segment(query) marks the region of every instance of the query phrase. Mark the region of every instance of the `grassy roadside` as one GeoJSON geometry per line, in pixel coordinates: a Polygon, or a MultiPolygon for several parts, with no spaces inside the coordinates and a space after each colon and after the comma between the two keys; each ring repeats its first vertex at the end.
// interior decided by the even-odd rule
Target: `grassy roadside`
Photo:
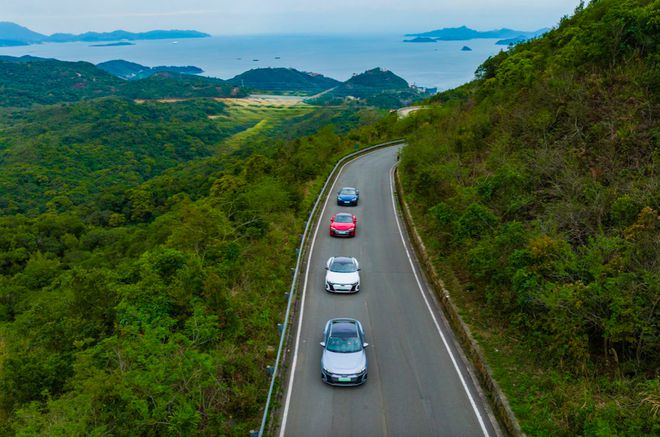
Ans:
{"type": "Polygon", "coordinates": [[[404,193],[416,226],[436,270],[443,280],[462,318],[481,347],[495,379],[503,390],[524,432],[531,436],[575,435],[571,430],[585,422],[589,424],[583,431],[586,436],[613,436],[609,422],[616,419],[623,410],[638,411],[640,428],[631,427],[625,435],[642,435],[643,413],[650,410],[654,418],[660,413],[660,387],[657,380],[649,382],[642,378],[627,378],[598,375],[594,372],[577,375],[562,371],[544,360],[519,338],[519,334],[508,328],[509,322],[501,319],[484,305],[478,293],[463,285],[465,281],[452,263],[441,255],[438,240],[431,237],[427,219],[420,206],[411,196],[404,193]],[[589,416],[597,416],[596,420],[590,421],[589,416]]]}

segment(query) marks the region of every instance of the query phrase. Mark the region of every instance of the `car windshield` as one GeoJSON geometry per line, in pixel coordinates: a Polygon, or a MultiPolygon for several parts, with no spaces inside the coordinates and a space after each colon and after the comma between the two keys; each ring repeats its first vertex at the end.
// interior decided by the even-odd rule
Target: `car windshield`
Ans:
{"type": "Polygon", "coordinates": [[[340,223],[353,223],[352,216],[343,214],[341,215],[336,215],[335,220],[335,222],[340,223]]]}
{"type": "Polygon", "coordinates": [[[356,190],[353,188],[342,188],[340,192],[340,195],[354,195],[356,194],[356,190]]]}
{"type": "Polygon", "coordinates": [[[356,267],[351,258],[336,258],[330,266],[329,270],[333,272],[342,273],[351,273],[357,271],[356,267]]]}
{"type": "Polygon", "coordinates": [[[326,344],[326,349],[331,352],[344,353],[352,353],[362,351],[363,346],[357,333],[354,326],[349,324],[339,326],[333,326],[332,333],[328,338],[326,344]]]}

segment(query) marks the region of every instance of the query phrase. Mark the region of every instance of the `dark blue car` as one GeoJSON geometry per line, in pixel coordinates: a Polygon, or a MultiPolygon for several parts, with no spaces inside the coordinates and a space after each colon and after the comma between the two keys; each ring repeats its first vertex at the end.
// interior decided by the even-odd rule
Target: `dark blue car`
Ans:
{"type": "Polygon", "coordinates": [[[357,206],[359,199],[359,192],[356,188],[350,187],[344,187],[339,190],[337,197],[337,204],[346,206],[348,205],[357,206]]]}

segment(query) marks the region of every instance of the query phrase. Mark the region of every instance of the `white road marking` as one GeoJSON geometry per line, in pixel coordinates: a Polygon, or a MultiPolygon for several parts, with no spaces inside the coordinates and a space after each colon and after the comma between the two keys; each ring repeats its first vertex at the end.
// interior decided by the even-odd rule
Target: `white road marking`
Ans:
{"type": "Polygon", "coordinates": [[[393,178],[394,170],[396,163],[390,170],[390,186],[392,205],[394,209],[394,213],[399,233],[408,259],[414,274],[418,287],[439,334],[448,352],[452,362],[471,404],[485,437],[488,437],[489,435],[482,417],[464,379],[457,362],[452,352],[425,293],[406,243],[405,239],[397,212],[394,193],[394,182],[393,178]]]}
{"type": "Polygon", "coordinates": [[[279,436],[284,437],[290,404],[297,362],[303,318],[306,293],[312,256],[317,235],[326,209],[336,184],[345,168],[348,164],[366,155],[360,155],[344,163],[339,171],[330,189],[322,210],[314,233],[309,252],[305,274],[300,306],[300,312],[298,324],[291,372],[287,392],[281,427],[279,436]]]}
{"type": "MultiPolygon", "coordinates": [[[[419,289],[439,334],[449,354],[450,358],[468,397],[471,405],[476,415],[485,437],[490,437],[479,411],[460,370],[457,362],[442,331],[424,291],[416,270],[405,240],[397,213],[394,194],[393,173],[396,163],[390,170],[390,191],[394,214],[400,236],[419,289]]],[[[314,233],[309,252],[305,274],[305,278],[301,297],[300,310],[293,356],[291,373],[288,386],[279,437],[285,437],[286,425],[290,406],[299,349],[304,311],[305,300],[309,276],[311,261],[315,243],[322,220],[319,219],[314,233]]],[[[336,184],[347,165],[352,162],[366,155],[360,155],[345,163],[340,170],[328,193],[332,193],[336,184]]],[[[328,194],[319,218],[323,217],[331,196],[328,194]]]]}

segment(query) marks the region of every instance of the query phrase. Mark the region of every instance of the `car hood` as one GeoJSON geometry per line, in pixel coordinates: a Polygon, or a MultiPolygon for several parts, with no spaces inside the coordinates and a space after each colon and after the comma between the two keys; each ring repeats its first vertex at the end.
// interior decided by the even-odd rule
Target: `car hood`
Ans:
{"type": "Polygon", "coordinates": [[[337,353],[326,350],[323,351],[322,360],[322,365],[325,370],[331,373],[346,374],[358,373],[366,368],[367,362],[365,350],[353,353],[337,353]]]}
{"type": "Polygon", "coordinates": [[[359,272],[347,273],[340,273],[336,272],[328,271],[326,275],[326,281],[333,283],[347,284],[351,284],[355,283],[359,281],[359,272]]]}
{"type": "Polygon", "coordinates": [[[331,225],[332,228],[338,230],[349,230],[354,228],[356,224],[352,223],[345,223],[333,222],[331,225]]]}

